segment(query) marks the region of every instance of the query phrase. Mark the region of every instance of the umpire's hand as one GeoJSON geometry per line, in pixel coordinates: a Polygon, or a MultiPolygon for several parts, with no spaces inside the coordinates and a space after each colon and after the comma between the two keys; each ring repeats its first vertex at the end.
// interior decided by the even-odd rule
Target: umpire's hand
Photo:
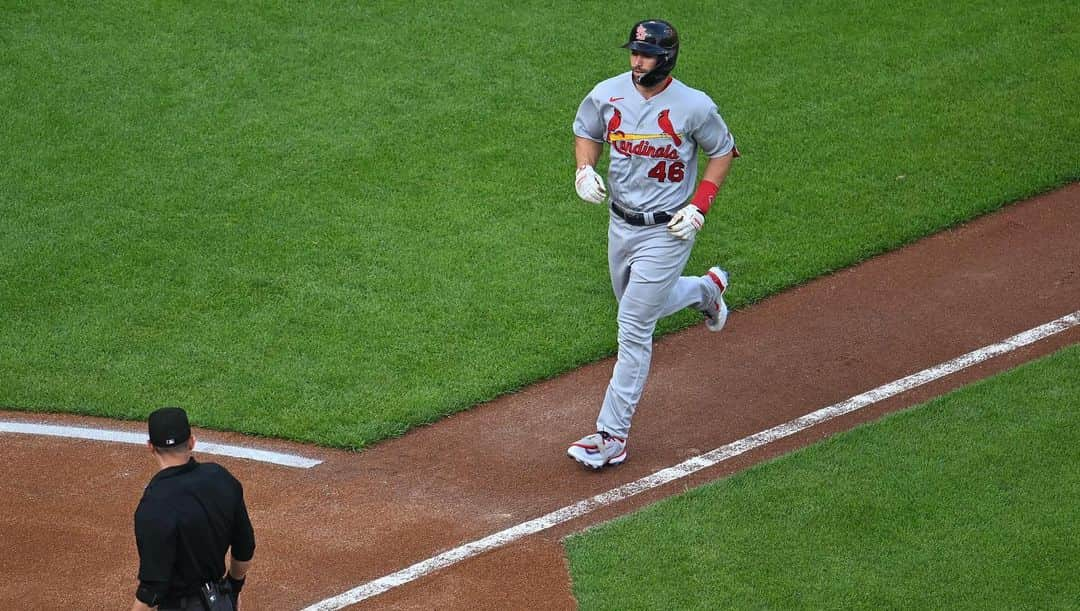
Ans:
{"type": "Polygon", "coordinates": [[[230,574],[227,575],[227,580],[230,586],[230,591],[229,596],[232,602],[234,611],[238,611],[238,598],[246,579],[236,579],[230,574]]]}

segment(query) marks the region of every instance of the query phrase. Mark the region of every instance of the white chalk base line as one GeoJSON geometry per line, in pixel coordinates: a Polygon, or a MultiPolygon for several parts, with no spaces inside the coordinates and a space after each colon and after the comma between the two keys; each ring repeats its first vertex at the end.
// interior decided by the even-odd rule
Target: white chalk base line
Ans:
{"type": "MultiPolygon", "coordinates": [[[[0,433],[11,433],[72,438],[100,441],[145,445],[148,439],[147,435],[128,432],[102,429],[28,423],[9,421],[0,421],[0,433]]],[[[323,461],[295,455],[255,449],[246,447],[205,442],[197,439],[196,453],[228,456],[291,467],[308,469],[322,463],[323,461]]]]}
{"type": "Polygon", "coordinates": [[[681,478],[782,438],[787,437],[810,427],[849,413],[1053,335],[1080,324],[1080,310],[1066,316],[985,347],[879,387],[769,429],[749,436],[660,471],[540,517],[455,548],[307,607],[302,611],[332,611],[357,603],[484,552],[498,548],[525,537],[585,515],[595,510],[681,478]]]}

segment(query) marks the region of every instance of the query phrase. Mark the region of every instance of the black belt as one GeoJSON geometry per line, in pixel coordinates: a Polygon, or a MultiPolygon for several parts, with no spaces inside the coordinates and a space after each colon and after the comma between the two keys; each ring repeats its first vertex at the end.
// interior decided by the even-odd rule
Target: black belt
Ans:
{"type": "Polygon", "coordinates": [[[637,212],[626,209],[612,201],[610,207],[613,212],[631,225],[639,226],[643,226],[667,223],[673,218],[673,214],[668,212],[637,212]]]}
{"type": "Polygon", "coordinates": [[[204,609],[202,600],[199,594],[193,594],[163,601],[159,604],[156,608],[162,611],[200,611],[204,609]]]}
{"type": "MultiPolygon", "coordinates": [[[[206,606],[202,594],[198,593],[182,595],[176,598],[166,599],[158,604],[157,609],[164,611],[206,611],[206,606]]],[[[232,591],[232,587],[225,579],[215,582],[207,582],[206,587],[213,583],[217,586],[217,593],[223,597],[227,597],[232,591]]],[[[231,601],[228,608],[232,608],[231,601]]]]}

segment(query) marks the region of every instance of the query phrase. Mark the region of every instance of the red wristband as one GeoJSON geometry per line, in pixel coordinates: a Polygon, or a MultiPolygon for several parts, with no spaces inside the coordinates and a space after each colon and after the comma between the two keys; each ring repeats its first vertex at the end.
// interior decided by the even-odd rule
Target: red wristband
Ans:
{"type": "Polygon", "coordinates": [[[707,180],[703,180],[699,184],[693,196],[689,202],[696,206],[703,214],[707,213],[717,194],[719,188],[717,184],[707,180]]]}

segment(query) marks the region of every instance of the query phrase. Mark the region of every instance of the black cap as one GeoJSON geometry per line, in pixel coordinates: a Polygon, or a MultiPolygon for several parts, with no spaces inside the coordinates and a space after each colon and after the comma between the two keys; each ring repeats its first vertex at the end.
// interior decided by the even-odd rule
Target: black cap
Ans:
{"type": "Polygon", "coordinates": [[[187,441],[191,434],[190,426],[185,410],[178,407],[164,407],[154,411],[148,418],[149,438],[152,445],[156,447],[174,447],[187,441]]]}

